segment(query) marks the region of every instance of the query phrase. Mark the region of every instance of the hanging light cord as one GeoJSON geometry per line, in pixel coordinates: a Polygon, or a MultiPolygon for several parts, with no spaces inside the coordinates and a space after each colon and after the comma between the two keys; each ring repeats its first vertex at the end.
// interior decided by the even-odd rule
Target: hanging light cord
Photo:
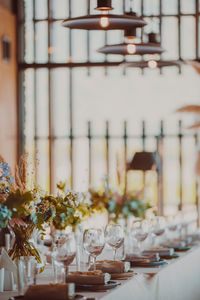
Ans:
{"type": "Polygon", "coordinates": [[[133,12],[133,8],[134,2],[133,0],[130,0],[130,12],[133,12]]]}

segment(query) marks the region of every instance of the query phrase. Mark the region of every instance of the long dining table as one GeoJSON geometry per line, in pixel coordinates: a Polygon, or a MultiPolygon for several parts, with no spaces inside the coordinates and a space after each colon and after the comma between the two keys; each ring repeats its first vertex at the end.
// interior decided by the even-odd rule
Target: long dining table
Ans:
{"type": "MultiPolygon", "coordinates": [[[[176,259],[168,260],[166,265],[154,268],[134,268],[135,273],[133,277],[127,280],[118,280],[119,285],[114,289],[104,292],[86,292],[78,293],[86,296],[86,298],[94,298],[104,300],[178,300],[200,300],[200,245],[196,245],[186,252],[179,252],[179,258],[176,259]]],[[[38,283],[51,282],[52,271],[49,266],[39,277],[38,283]]],[[[10,296],[16,296],[17,292],[4,292],[0,294],[0,300],[8,300],[10,296]]]]}

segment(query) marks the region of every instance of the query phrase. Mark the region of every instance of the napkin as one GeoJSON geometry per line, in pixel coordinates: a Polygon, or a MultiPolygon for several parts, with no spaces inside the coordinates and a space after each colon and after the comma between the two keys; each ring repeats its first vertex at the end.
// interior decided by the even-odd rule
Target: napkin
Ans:
{"type": "Polygon", "coordinates": [[[75,295],[75,285],[72,283],[68,284],[58,284],[42,285],[38,285],[30,286],[26,292],[24,296],[24,300],[64,300],[73,299],[75,295]]]}
{"type": "Polygon", "coordinates": [[[4,268],[1,268],[0,271],[0,292],[3,292],[4,290],[4,268]]]}
{"type": "Polygon", "coordinates": [[[106,273],[105,274],[101,271],[97,270],[97,271],[80,272],[78,271],[69,273],[66,277],[66,282],[72,282],[76,284],[83,285],[83,284],[88,285],[86,284],[95,285],[103,285],[107,283],[110,279],[111,278],[110,274],[106,273]]]}
{"type": "Polygon", "coordinates": [[[186,242],[182,241],[167,241],[162,244],[163,247],[172,248],[177,248],[184,247],[186,246],[186,242]]]}
{"type": "Polygon", "coordinates": [[[14,291],[16,286],[14,283],[14,277],[13,272],[12,272],[5,270],[4,275],[4,291],[14,291]]]}
{"type": "Polygon", "coordinates": [[[149,255],[153,254],[158,253],[160,257],[165,256],[170,256],[174,254],[174,249],[172,248],[156,247],[154,248],[150,248],[146,250],[145,250],[141,253],[144,255],[149,255]]]}
{"type": "Polygon", "coordinates": [[[16,265],[9,256],[7,252],[4,248],[2,248],[0,262],[0,269],[3,268],[6,270],[4,271],[8,271],[13,273],[14,281],[17,285],[17,269],[16,265]]]}
{"type": "MultiPolygon", "coordinates": [[[[99,270],[100,270],[104,273],[115,274],[121,273],[125,273],[129,271],[130,269],[130,264],[129,262],[119,261],[105,260],[103,261],[97,261],[96,265],[96,269],[99,270]]],[[[93,265],[90,269],[90,270],[94,268],[94,266],[93,265]]]]}
{"type": "Polygon", "coordinates": [[[158,261],[160,260],[160,257],[158,253],[154,253],[156,254],[147,255],[143,255],[129,254],[126,255],[125,261],[140,263],[146,263],[158,261]]]}

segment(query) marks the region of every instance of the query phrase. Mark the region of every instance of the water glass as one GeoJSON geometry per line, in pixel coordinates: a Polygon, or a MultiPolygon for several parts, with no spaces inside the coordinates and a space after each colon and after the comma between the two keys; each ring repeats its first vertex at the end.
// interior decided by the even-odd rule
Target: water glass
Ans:
{"type": "Polygon", "coordinates": [[[75,238],[73,233],[68,234],[64,232],[58,232],[56,233],[55,233],[53,238],[54,238],[53,242],[54,244],[53,248],[52,257],[54,267],[55,277],[56,279],[56,264],[62,264],[64,267],[66,275],[67,275],[68,271],[68,267],[73,261],[76,255],[76,245],[75,238]]]}
{"type": "Polygon", "coordinates": [[[28,286],[36,284],[37,267],[37,263],[34,257],[22,256],[21,256],[19,260],[17,262],[17,271],[18,287],[18,291],[19,295],[24,295],[25,292],[28,287],[28,286]]]}
{"type": "Polygon", "coordinates": [[[124,243],[124,231],[121,225],[117,224],[109,224],[106,228],[105,232],[105,236],[106,242],[109,246],[113,248],[114,252],[114,260],[116,260],[117,249],[121,247],[124,243]]]}
{"type": "Polygon", "coordinates": [[[166,222],[164,217],[160,216],[155,216],[152,221],[153,225],[152,223],[152,231],[155,235],[157,239],[157,245],[159,245],[161,237],[163,237],[164,234],[166,229],[166,222]]]}
{"type": "Polygon", "coordinates": [[[105,245],[104,233],[103,229],[99,228],[97,229],[94,228],[85,230],[83,236],[83,246],[85,250],[89,255],[89,259],[90,263],[91,257],[93,260],[94,271],[96,268],[96,257],[101,254],[105,245]]]}
{"type": "Polygon", "coordinates": [[[148,236],[148,224],[146,220],[138,219],[139,220],[134,220],[132,226],[131,230],[131,234],[132,238],[137,240],[138,250],[139,248],[139,254],[141,254],[142,250],[142,244],[146,239],[148,236]]]}

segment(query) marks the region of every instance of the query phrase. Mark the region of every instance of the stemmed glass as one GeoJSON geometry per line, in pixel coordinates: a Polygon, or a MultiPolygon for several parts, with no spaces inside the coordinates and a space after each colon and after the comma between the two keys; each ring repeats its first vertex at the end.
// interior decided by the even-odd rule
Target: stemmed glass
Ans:
{"type": "Polygon", "coordinates": [[[102,251],[105,245],[104,231],[100,228],[96,229],[95,228],[91,228],[84,231],[83,238],[83,246],[85,250],[89,255],[89,256],[93,258],[94,265],[93,266],[95,271],[96,269],[96,257],[101,254],[102,251]]]}
{"type": "Polygon", "coordinates": [[[66,275],[68,272],[68,266],[71,264],[75,257],[76,253],[76,244],[74,236],[72,233],[68,234],[64,233],[55,233],[53,238],[54,246],[52,256],[54,263],[54,270],[56,274],[55,268],[56,268],[55,264],[62,264],[64,268],[66,275]]]}
{"type": "Polygon", "coordinates": [[[124,241],[124,231],[121,225],[117,224],[110,224],[106,227],[105,234],[106,243],[114,249],[114,260],[116,260],[116,255],[118,247],[119,248],[123,245],[124,241]]]}
{"type": "Polygon", "coordinates": [[[165,232],[166,226],[166,222],[164,217],[160,216],[155,216],[153,220],[152,221],[153,225],[152,223],[152,231],[155,235],[157,238],[157,245],[159,245],[160,239],[163,235],[165,232]]]}
{"type": "Polygon", "coordinates": [[[139,254],[141,254],[141,248],[142,244],[146,239],[148,235],[148,224],[146,220],[139,219],[134,221],[133,222],[131,230],[131,233],[132,237],[136,239],[138,243],[139,254]]]}
{"type": "Polygon", "coordinates": [[[177,222],[176,221],[174,216],[170,216],[168,219],[168,229],[171,234],[170,233],[170,238],[174,238],[175,237],[178,226],[177,222]]]}

